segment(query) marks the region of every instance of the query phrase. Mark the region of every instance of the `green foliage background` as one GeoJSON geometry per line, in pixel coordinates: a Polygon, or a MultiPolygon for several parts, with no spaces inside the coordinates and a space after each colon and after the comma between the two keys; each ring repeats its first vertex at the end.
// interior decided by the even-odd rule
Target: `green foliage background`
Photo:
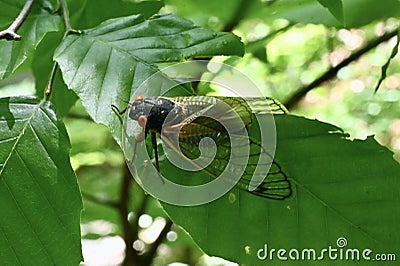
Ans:
{"type": "MultiPolygon", "coordinates": [[[[77,264],[82,260],[80,234],[85,242],[118,235],[131,247],[124,257],[117,258],[114,263],[145,265],[165,265],[173,262],[206,265],[222,263],[202,254],[221,257],[242,264],[253,265],[266,263],[257,259],[256,251],[266,243],[276,248],[322,248],[334,244],[338,237],[346,236],[350,247],[370,248],[377,252],[397,253],[400,238],[397,228],[399,217],[399,166],[389,149],[399,158],[400,148],[400,81],[398,56],[388,61],[395,46],[399,23],[400,5],[398,1],[347,0],[325,1],[308,0],[234,1],[230,0],[152,1],[67,1],[71,26],[82,32],[65,36],[65,25],[58,1],[37,0],[18,34],[24,38],[19,42],[0,41],[0,262],[7,264],[77,264]],[[296,184],[295,196],[287,202],[266,201],[237,190],[208,205],[184,208],[160,203],[147,194],[134,182],[127,169],[119,146],[121,129],[118,117],[111,111],[110,104],[124,106],[141,82],[163,65],[202,57],[232,65],[251,77],[265,94],[287,103],[292,114],[306,117],[310,120],[295,116],[276,117],[278,140],[276,157],[296,184]],[[43,97],[54,63],[60,67],[55,71],[51,97],[43,97]],[[298,101],[291,104],[294,95],[319,79],[323,79],[298,101]],[[375,95],[374,90],[382,74],[380,69],[389,61],[386,77],[375,95]],[[327,73],[343,60],[355,56],[353,60],[328,77],[327,73]],[[143,236],[147,231],[159,236],[149,242],[143,236]],[[355,53],[372,43],[376,44],[356,58],[355,53]],[[81,226],[79,231],[79,215],[82,209],[81,226]],[[146,225],[143,220],[150,218],[151,223],[146,225]]],[[[24,5],[24,0],[10,1],[0,0],[0,30],[7,28],[24,5]]],[[[226,95],[221,88],[199,84],[196,93],[211,95],[226,95]]],[[[179,172],[163,160],[161,168],[173,175],[179,172]]],[[[204,173],[199,173],[192,178],[204,178],[204,173]]]]}

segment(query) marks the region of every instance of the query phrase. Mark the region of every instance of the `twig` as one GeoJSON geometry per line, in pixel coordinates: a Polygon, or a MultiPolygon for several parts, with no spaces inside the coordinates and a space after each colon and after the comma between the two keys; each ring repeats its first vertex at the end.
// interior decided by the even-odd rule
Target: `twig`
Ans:
{"type": "Polygon", "coordinates": [[[375,39],[370,42],[365,46],[352,54],[336,66],[331,68],[324,73],[318,78],[311,83],[299,89],[284,105],[289,109],[290,109],[294,106],[310,91],[324,82],[334,77],[340,69],[346,66],[377,46],[381,43],[385,42],[389,40],[393,37],[397,35],[398,29],[396,29],[381,36],[375,39]]]}
{"type": "Polygon", "coordinates": [[[21,11],[17,17],[13,22],[7,29],[0,32],[0,39],[12,40],[17,41],[21,40],[21,36],[16,33],[17,31],[21,26],[27,17],[31,8],[33,4],[34,0],[27,0],[24,6],[21,11]]]}
{"type": "Polygon", "coordinates": [[[387,60],[385,64],[381,67],[381,75],[376,86],[375,87],[374,92],[375,94],[378,90],[382,82],[386,79],[387,75],[387,70],[390,64],[392,59],[397,55],[398,51],[398,47],[400,43],[400,32],[398,32],[397,36],[397,40],[395,45],[392,49],[391,55],[390,56],[387,60]]]}

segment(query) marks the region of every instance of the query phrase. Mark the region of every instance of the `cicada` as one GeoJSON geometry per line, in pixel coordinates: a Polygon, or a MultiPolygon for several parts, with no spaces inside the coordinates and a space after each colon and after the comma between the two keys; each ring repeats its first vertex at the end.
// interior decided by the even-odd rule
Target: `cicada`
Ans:
{"type": "MultiPolygon", "coordinates": [[[[282,114],[287,111],[281,104],[272,98],[262,97],[247,98],[235,97],[221,97],[193,96],[169,98],[164,96],[144,98],[138,95],[131,104],[118,113],[122,114],[129,109],[129,118],[137,121],[142,130],[140,134],[136,136],[134,151],[135,157],[137,143],[143,141],[150,133],[155,160],[155,167],[160,172],[157,144],[157,136],[160,136],[165,145],[174,150],[178,150],[169,136],[177,133],[179,142],[179,151],[183,157],[192,160],[200,156],[199,144],[202,139],[206,137],[210,138],[216,143],[217,150],[212,162],[202,170],[211,176],[217,178],[225,168],[230,152],[230,138],[241,135],[236,133],[248,129],[254,122],[254,114],[282,114]],[[228,134],[227,129],[219,122],[233,123],[234,133],[228,134]],[[235,112],[241,118],[241,123],[235,123],[231,112],[235,112]],[[231,110],[221,110],[219,102],[229,105],[231,110]],[[213,113],[213,118],[203,115],[213,113]]],[[[245,166],[238,163],[237,167],[244,170],[242,175],[236,186],[241,189],[261,197],[281,200],[289,197],[292,192],[290,181],[280,165],[274,161],[270,152],[255,139],[249,137],[249,154],[245,166]],[[269,169],[268,173],[263,173],[265,177],[255,189],[249,190],[255,169],[261,164],[269,169]],[[259,158],[267,158],[261,162],[259,158]]],[[[240,159],[241,154],[232,154],[236,156],[240,159]]]]}

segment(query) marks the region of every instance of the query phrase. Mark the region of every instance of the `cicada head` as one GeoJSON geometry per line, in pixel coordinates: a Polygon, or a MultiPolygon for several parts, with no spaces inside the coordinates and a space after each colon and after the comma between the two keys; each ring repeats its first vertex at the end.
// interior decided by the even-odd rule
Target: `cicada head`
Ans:
{"type": "Polygon", "coordinates": [[[131,104],[129,115],[130,118],[137,121],[139,117],[144,116],[146,116],[147,117],[150,113],[155,103],[149,98],[145,101],[143,97],[139,96],[137,96],[133,102],[131,104]]]}
{"type": "MultiPolygon", "coordinates": [[[[166,118],[171,111],[174,110],[174,114],[182,110],[176,106],[174,102],[166,98],[160,97],[152,97],[144,98],[140,96],[137,96],[131,106],[129,114],[130,118],[137,121],[141,127],[160,132],[163,124],[166,118]]],[[[176,116],[171,116],[174,118],[176,116]]]]}

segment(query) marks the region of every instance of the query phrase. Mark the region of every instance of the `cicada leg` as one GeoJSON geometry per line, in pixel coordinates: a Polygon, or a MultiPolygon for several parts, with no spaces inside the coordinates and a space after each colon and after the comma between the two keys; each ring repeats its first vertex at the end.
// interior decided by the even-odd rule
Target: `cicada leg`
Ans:
{"type": "MultiPolygon", "coordinates": [[[[160,172],[160,170],[158,156],[158,152],[157,145],[156,134],[155,132],[151,132],[151,139],[154,152],[154,155],[156,164],[156,168],[158,172],[159,174],[160,172]]],[[[160,178],[163,183],[164,185],[165,183],[165,182],[162,176],[160,174],[160,178]]]]}
{"type": "MultiPolygon", "coordinates": [[[[156,164],[156,168],[158,172],[159,174],[160,173],[160,169],[158,157],[158,150],[157,145],[156,134],[155,132],[151,132],[151,136],[152,146],[154,151],[154,155],[156,164]]],[[[147,134],[146,133],[144,129],[142,132],[135,137],[134,152],[133,151],[132,161],[132,163],[136,155],[137,149],[137,144],[145,140],[147,134]]],[[[159,175],[161,180],[164,185],[165,183],[165,181],[160,174],[159,175]]]]}
{"type": "Polygon", "coordinates": [[[151,136],[152,145],[154,152],[155,160],[156,164],[156,168],[159,173],[160,171],[158,157],[158,153],[156,137],[156,133],[153,133],[152,131],[151,136]]]}
{"type": "Polygon", "coordinates": [[[116,105],[112,104],[111,107],[117,111],[119,115],[123,115],[127,110],[128,109],[132,107],[132,104],[128,104],[124,109],[120,110],[116,105]]]}

